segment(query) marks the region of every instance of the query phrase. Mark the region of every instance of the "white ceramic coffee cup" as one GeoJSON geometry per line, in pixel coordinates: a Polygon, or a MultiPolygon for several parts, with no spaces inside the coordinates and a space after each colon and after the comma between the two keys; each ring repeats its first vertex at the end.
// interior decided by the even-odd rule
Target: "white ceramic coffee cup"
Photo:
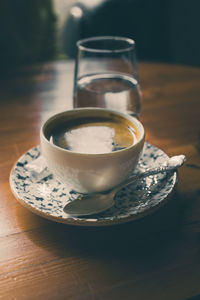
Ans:
{"type": "Polygon", "coordinates": [[[143,148],[145,136],[145,131],[143,126],[139,120],[123,113],[111,110],[98,108],[79,108],[77,109],[69,110],[55,115],[51,117],[42,125],[40,133],[41,149],[42,154],[46,161],[48,167],[53,174],[63,183],[70,188],[78,192],[84,193],[99,192],[112,188],[128,178],[136,166],[143,148]],[[79,153],[64,149],[50,142],[47,137],[47,131],[49,127],[61,118],[65,118],[67,120],[78,117],[85,118],[92,117],[107,117],[112,119],[112,116],[119,117],[132,123],[137,129],[139,133],[139,136],[136,142],[130,146],[121,150],[107,153],[93,154],[79,153]]]}

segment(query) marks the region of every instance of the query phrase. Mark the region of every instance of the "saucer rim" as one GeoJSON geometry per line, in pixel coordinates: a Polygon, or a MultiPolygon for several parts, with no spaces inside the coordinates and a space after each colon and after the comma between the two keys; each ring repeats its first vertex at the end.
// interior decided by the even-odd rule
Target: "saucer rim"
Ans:
{"type": "MultiPolygon", "coordinates": [[[[96,227],[111,226],[126,223],[140,219],[153,213],[166,204],[174,191],[176,187],[178,180],[178,172],[176,171],[172,174],[173,178],[173,183],[171,189],[167,195],[158,203],[152,207],[149,207],[143,211],[139,213],[130,215],[125,215],[112,219],[108,217],[105,219],[98,219],[95,215],[95,219],[86,219],[79,217],[72,216],[67,213],[65,218],[57,216],[52,215],[34,207],[25,200],[18,195],[13,185],[12,180],[13,173],[17,163],[19,161],[29,152],[35,148],[39,148],[40,145],[36,145],[23,153],[15,162],[12,167],[10,172],[9,179],[10,188],[12,193],[16,199],[22,206],[26,208],[33,213],[48,220],[64,224],[76,226],[91,227],[96,227]]],[[[146,142],[144,143],[154,147],[155,147],[163,152],[168,158],[168,156],[163,150],[156,146],[150,143],[146,142]]]]}

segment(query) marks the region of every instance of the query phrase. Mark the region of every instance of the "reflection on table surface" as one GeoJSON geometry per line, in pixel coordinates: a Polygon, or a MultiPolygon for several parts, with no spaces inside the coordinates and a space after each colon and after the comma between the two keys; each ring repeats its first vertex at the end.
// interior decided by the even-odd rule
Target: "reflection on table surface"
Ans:
{"type": "Polygon", "coordinates": [[[200,128],[199,124],[200,110],[200,69],[186,66],[146,63],[139,63],[139,75],[143,97],[142,110],[140,118],[146,128],[146,140],[165,151],[169,156],[184,153],[187,158],[186,164],[179,170],[177,187],[167,204],[151,215],[136,221],[116,226],[96,228],[76,227],[52,222],[35,215],[19,204],[12,194],[9,185],[9,173],[16,160],[29,149],[39,144],[39,130],[42,123],[49,115],[72,107],[73,62],[63,61],[30,68],[19,72],[10,79],[1,81],[0,102],[0,132],[1,136],[0,157],[1,174],[0,179],[1,216],[0,221],[0,298],[5,299],[119,299],[187,299],[200,294],[199,278],[200,258],[200,200],[200,128]]]}

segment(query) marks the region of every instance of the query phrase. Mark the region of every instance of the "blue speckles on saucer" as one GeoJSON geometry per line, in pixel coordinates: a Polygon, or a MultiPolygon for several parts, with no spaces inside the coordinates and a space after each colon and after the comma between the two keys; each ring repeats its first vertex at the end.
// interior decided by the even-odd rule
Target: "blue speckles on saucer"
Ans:
{"type": "MultiPolygon", "coordinates": [[[[48,219],[59,222],[69,224],[85,226],[100,226],[117,224],[130,221],[142,217],[147,214],[149,214],[165,202],[168,196],[172,191],[175,185],[177,177],[176,171],[167,175],[159,174],[142,179],[122,189],[115,197],[115,206],[106,211],[95,215],[84,217],[73,217],[63,211],[64,205],[74,197],[73,191],[68,190],[63,184],[58,181],[51,175],[37,182],[33,179],[30,172],[25,166],[40,156],[40,150],[38,146],[25,153],[17,162],[13,168],[10,175],[10,185],[14,195],[19,201],[23,205],[33,212],[48,219]]],[[[135,173],[141,172],[148,168],[152,167],[168,156],[162,150],[150,144],[145,143],[144,150],[135,173]]]]}

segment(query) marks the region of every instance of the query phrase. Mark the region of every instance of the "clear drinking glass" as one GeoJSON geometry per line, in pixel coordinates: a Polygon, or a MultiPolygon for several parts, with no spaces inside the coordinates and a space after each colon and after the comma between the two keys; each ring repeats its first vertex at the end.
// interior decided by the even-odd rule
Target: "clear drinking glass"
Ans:
{"type": "Polygon", "coordinates": [[[137,63],[135,49],[135,42],[129,38],[108,36],[101,37],[94,37],[81,40],[77,42],[77,56],[75,64],[74,87],[73,97],[74,107],[101,107],[121,111],[132,115],[138,117],[141,105],[141,93],[138,81],[138,76],[137,63]]]}

